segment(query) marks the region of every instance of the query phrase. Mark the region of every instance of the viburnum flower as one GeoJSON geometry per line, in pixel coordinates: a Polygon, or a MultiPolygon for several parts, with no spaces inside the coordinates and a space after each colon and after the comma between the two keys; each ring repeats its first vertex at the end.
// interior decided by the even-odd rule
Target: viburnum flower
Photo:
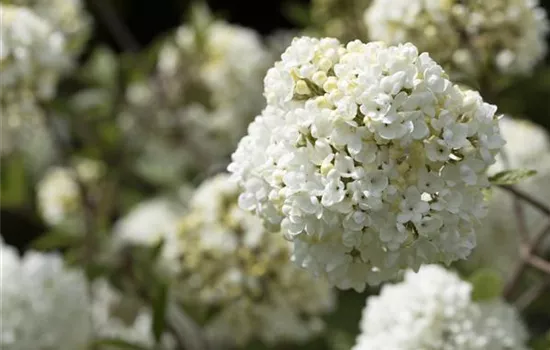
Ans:
{"type": "Polygon", "coordinates": [[[304,271],[295,267],[289,260],[291,247],[289,243],[266,231],[259,219],[238,207],[238,187],[229,180],[229,175],[221,174],[207,180],[199,186],[191,200],[189,211],[182,220],[179,233],[181,254],[180,283],[183,301],[208,312],[215,312],[205,328],[207,333],[213,340],[243,345],[255,338],[270,344],[292,341],[303,341],[319,333],[324,327],[320,316],[332,310],[334,302],[333,291],[324,280],[314,278],[304,271]]]}
{"type": "Polygon", "coordinates": [[[460,72],[478,75],[488,69],[495,68],[501,73],[526,74],[544,57],[547,49],[545,37],[550,27],[545,13],[538,0],[502,0],[474,1],[440,0],[429,1],[417,0],[404,0],[392,1],[391,6],[384,0],[374,0],[371,6],[366,10],[364,18],[371,39],[384,41],[393,44],[412,41],[420,50],[429,52],[437,61],[446,66],[458,68],[460,72]]]}
{"type": "Polygon", "coordinates": [[[60,75],[70,65],[70,58],[67,53],[65,37],[59,32],[46,20],[27,8],[0,4],[1,26],[2,34],[0,44],[0,64],[2,75],[0,82],[1,95],[0,104],[3,123],[14,123],[9,118],[18,118],[40,114],[39,101],[49,100],[55,95],[57,83],[60,75]]]}
{"type": "Polygon", "coordinates": [[[46,169],[53,163],[57,154],[57,150],[41,114],[23,116],[19,115],[12,115],[8,116],[1,112],[0,121],[1,125],[0,132],[0,155],[4,156],[8,156],[16,153],[23,156],[22,158],[25,166],[34,175],[41,176],[46,169]]]}
{"type": "Polygon", "coordinates": [[[0,348],[7,350],[50,349],[68,350],[83,349],[90,345],[92,341],[105,337],[113,337],[144,346],[154,346],[154,340],[150,331],[152,320],[150,312],[145,309],[138,310],[136,318],[120,319],[113,311],[121,301],[121,296],[103,280],[95,281],[92,287],[93,293],[89,294],[87,282],[83,271],[66,267],[60,255],[30,251],[21,258],[15,249],[2,242],[0,246],[2,279],[2,300],[0,307],[2,318],[2,326],[0,332],[0,348]]]}
{"type": "Polygon", "coordinates": [[[258,34],[249,29],[221,21],[210,21],[206,26],[182,25],[160,47],[155,78],[134,82],[127,91],[128,106],[120,116],[120,123],[129,136],[131,142],[144,149],[145,159],[140,167],[146,175],[151,175],[159,182],[170,180],[179,182],[186,172],[207,173],[220,164],[224,167],[230,154],[246,131],[247,126],[265,105],[262,96],[262,80],[272,60],[269,52],[258,34]],[[160,176],[169,171],[170,179],[160,176]],[[136,133],[145,135],[136,139],[136,133]],[[156,173],[151,168],[162,169],[156,173]]]}
{"type": "Polygon", "coordinates": [[[471,298],[472,286],[467,282],[463,281],[454,273],[436,265],[422,267],[418,273],[408,271],[403,282],[393,285],[384,285],[379,296],[368,297],[360,325],[361,333],[353,350],[407,350],[430,349],[453,350],[526,350],[527,333],[517,311],[500,299],[476,302],[471,298]]]}
{"type": "MultiPolygon", "coordinates": [[[[526,169],[538,171],[534,176],[522,180],[514,186],[542,203],[550,206],[550,141],[550,137],[545,129],[531,122],[504,117],[500,121],[501,132],[507,143],[497,158],[497,162],[489,168],[488,173],[492,175],[504,170],[515,169],[526,169]]],[[[518,232],[520,225],[513,195],[495,186],[489,195],[488,208],[488,214],[477,233],[478,245],[469,259],[462,263],[466,268],[473,269],[482,266],[492,268],[498,271],[505,277],[509,276],[515,263],[519,262],[520,256],[521,236],[518,232]]],[[[536,235],[547,219],[545,215],[537,209],[524,202],[520,201],[527,235],[536,235]]],[[[546,248],[550,247],[550,240],[543,240],[539,246],[546,248]]]]}
{"type": "Polygon", "coordinates": [[[419,54],[414,44],[387,46],[381,42],[363,43],[355,40],[344,46],[337,39],[300,37],[296,39],[266,76],[264,93],[269,105],[249,127],[248,135],[242,139],[228,168],[243,189],[238,201],[242,208],[256,213],[271,227],[278,229],[294,244],[292,260],[316,275],[324,275],[338,288],[364,290],[366,283],[374,284],[393,278],[403,267],[417,269],[423,263],[450,262],[467,257],[475,245],[475,227],[485,212],[481,189],[489,185],[485,171],[503,144],[495,115],[496,107],[484,102],[477,92],[462,90],[450,82],[441,67],[426,53],[419,54]]]}
{"type": "Polygon", "coordinates": [[[1,0],[2,3],[11,4],[28,8],[40,17],[50,23],[55,30],[60,32],[65,36],[68,51],[76,57],[80,52],[91,33],[91,17],[86,10],[84,0],[51,0],[47,1],[39,0],[1,0]]]}
{"type": "Polygon", "coordinates": [[[44,221],[49,225],[54,226],[61,225],[74,228],[81,226],[83,221],[81,191],[77,179],[87,185],[91,185],[101,177],[103,169],[101,163],[90,159],[80,159],[75,162],[77,168],[73,169],[66,167],[56,166],[49,168],[37,185],[37,201],[39,211],[44,221]]]}
{"type": "Polygon", "coordinates": [[[179,267],[177,259],[179,255],[177,231],[178,229],[178,222],[184,210],[182,206],[176,201],[172,201],[164,198],[155,198],[140,203],[131,209],[129,213],[116,222],[114,229],[114,238],[117,243],[121,245],[128,244],[134,244],[144,246],[151,246],[157,244],[162,240],[163,246],[161,255],[163,262],[168,268],[176,272],[179,267]]]}

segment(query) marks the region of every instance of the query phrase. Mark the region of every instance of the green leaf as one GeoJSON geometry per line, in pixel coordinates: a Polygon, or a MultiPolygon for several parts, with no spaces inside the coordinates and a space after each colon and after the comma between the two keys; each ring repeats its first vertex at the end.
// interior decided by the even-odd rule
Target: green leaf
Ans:
{"type": "Polygon", "coordinates": [[[12,157],[2,158],[2,167],[0,167],[1,174],[0,179],[0,200],[2,207],[7,208],[9,207],[14,208],[23,206],[26,202],[29,195],[29,190],[27,187],[27,177],[23,157],[14,154],[12,157]]]}
{"type": "Polygon", "coordinates": [[[476,271],[470,276],[468,280],[472,285],[472,300],[477,301],[486,301],[491,300],[498,297],[502,294],[504,283],[501,276],[495,271],[487,268],[483,268],[476,271]]]}
{"type": "Polygon", "coordinates": [[[498,173],[488,178],[492,185],[511,185],[516,184],[521,181],[525,179],[533,176],[537,173],[535,170],[525,169],[514,169],[510,170],[506,170],[498,173]]]}
{"type": "Polygon", "coordinates": [[[105,339],[100,339],[94,342],[92,348],[96,347],[105,348],[103,347],[109,348],[131,350],[149,350],[148,348],[140,345],[131,343],[121,339],[111,338],[107,338],[105,339]]]}
{"type": "Polygon", "coordinates": [[[157,343],[159,343],[163,334],[165,330],[166,315],[168,298],[168,286],[164,283],[160,283],[156,289],[153,301],[153,316],[152,331],[154,336],[157,343]]]}
{"type": "Polygon", "coordinates": [[[149,251],[150,253],[150,257],[153,262],[157,260],[160,256],[165,244],[165,242],[164,238],[160,238],[156,243],[151,246],[149,251]]]}
{"type": "Polygon", "coordinates": [[[355,336],[352,334],[343,330],[335,330],[329,335],[328,340],[331,350],[347,350],[353,347],[355,343],[355,336]]]}
{"type": "Polygon", "coordinates": [[[482,193],[484,197],[485,201],[490,201],[493,195],[493,188],[489,187],[482,189],[482,193]]]}
{"type": "Polygon", "coordinates": [[[51,231],[33,241],[31,247],[38,250],[49,250],[62,248],[66,248],[77,245],[83,239],[81,235],[60,231],[51,231]]]}
{"type": "Polygon", "coordinates": [[[534,350],[546,350],[550,349],[550,331],[549,331],[541,336],[534,339],[530,342],[530,348],[534,350]]]}
{"type": "Polygon", "coordinates": [[[308,5],[298,3],[293,1],[288,1],[283,3],[282,11],[285,17],[297,26],[301,27],[305,27],[310,26],[312,22],[310,13],[308,5]]]}

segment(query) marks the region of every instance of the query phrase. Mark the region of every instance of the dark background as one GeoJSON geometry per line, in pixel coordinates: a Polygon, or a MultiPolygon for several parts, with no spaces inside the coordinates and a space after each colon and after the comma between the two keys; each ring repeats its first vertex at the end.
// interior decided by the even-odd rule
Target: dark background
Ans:
{"type": "MultiPolygon", "coordinates": [[[[180,24],[192,1],[186,0],[87,0],[90,10],[94,11],[94,2],[105,1],[112,3],[121,19],[125,22],[141,44],[146,45],[158,35],[163,33],[180,24]]],[[[288,18],[286,8],[289,3],[308,5],[312,2],[308,0],[212,0],[206,1],[213,12],[224,17],[231,22],[252,28],[263,34],[267,34],[278,28],[292,28],[296,26],[288,18]]],[[[96,31],[94,41],[108,43],[114,48],[118,48],[105,26],[96,21],[96,31]]],[[[550,0],[540,0],[540,4],[546,9],[547,14],[550,13],[550,0]]],[[[546,61],[550,62],[548,55],[546,61]]],[[[392,0],[388,0],[389,5],[392,0]]]]}

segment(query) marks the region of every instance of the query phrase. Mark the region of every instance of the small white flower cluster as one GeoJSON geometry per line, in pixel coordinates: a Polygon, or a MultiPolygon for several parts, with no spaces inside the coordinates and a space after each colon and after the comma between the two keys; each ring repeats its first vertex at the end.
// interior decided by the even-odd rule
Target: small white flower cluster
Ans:
{"type": "MultiPolygon", "coordinates": [[[[152,335],[151,329],[152,325],[152,316],[150,310],[136,303],[130,298],[125,297],[112,287],[104,280],[96,280],[93,285],[93,301],[90,309],[94,339],[119,339],[140,346],[151,347],[155,345],[155,340],[152,335]]],[[[162,349],[172,349],[174,343],[169,333],[164,333],[161,339],[162,349]]]]}
{"type": "Polygon", "coordinates": [[[417,269],[422,263],[449,262],[467,257],[475,244],[474,228],[484,213],[484,199],[480,190],[489,184],[485,171],[503,144],[495,115],[496,107],[483,102],[477,92],[461,90],[447,79],[443,70],[425,53],[419,54],[414,44],[388,46],[378,42],[364,44],[357,40],[343,46],[335,39],[296,38],[266,77],[264,93],[269,107],[250,125],[248,135],[242,139],[228,169],[244,188],[239,200],[241,207],[255,212],[294,243],[293,260],[316,275],[324,275],[338,288],[363,290],[366,283],[375,284],[392,278],[403,268],[417,269]]]}
{"type": "Polygon", "coordinates": [[[90,300],[85,276],[82,271],[65,267],[62,259],[59,255],[29,251],[21,258],[13,248],[1,243],[0,250],[1,258],[0,263],[2,274],[2,301],[0,305],[0,312],[2,316],[2,326],[0,332],[0,348],[7,350],[50,349],[69,350],[82,349],[100,337],[115,337],[142,345],[153,345],[154,341],[149,330],[152,322],[150,313],[144,311],[139,313],[135,320],[126,324],[112,315],[110,308],[118,301],[116,294],[105,282],[99,281],[94,286],[94,299],[90,300]]]}
{"type": "MultiPolygon", "coordinates": [[[[145,134],[147,140],[145,146],[152,155],[144,161],[146,173],[160,161],[159,168],[170,169],[177,167],[184,171],[191,167],[197,167],[199,172],[206,171],[211,166],[224,163],[240,139],[246,132],[246,127],[263,106],[262,89],[262,79],[272,60],[259,35],[252,30],[220,21],[216,21],[203,28],[185,25],[178,28],[174,36],[167,40],[160,49],[155,80],[137,82],[128,90],[128,109],[121,116],[122,128],[128,130],[128,134],[139,146],[143,144],[142,137],[135,141],[136,130],[145,134]],[[163,157],[162,153],[176,153],[175,157],[163,157]]],[[[181,178],[177,173],[171,177],[181,178]]]]}
{"type": "Polygon", "coordinates": [[[92,184],[101,177],[101,163],[88,159],[81,159],[76,162],[76,168],[74,169],[58,166],[51,167],[44,175],[37,185],[37,202],[39,211],[42,218],[47,224],[52,226],[65,225],[74,228],[82,224],[82,219],[81,192],[77,179],[88,185],[92,184]]]}
{"type": "Polygon", "coordinates": [[[26,116],[24,119],[19,115],[6,115],[6,113],[0,113],[0,156],[7,156],[16,152],[21,153],[25,167],[30,170],[30,173],[36,176],[41,176],[45,170],[52,164],[57,154],[57,150],[47,127],[39,114],[26,116]]]}
{"type": "Polygon", "coordinates": [[[69,66],[70,59],[67,53],[65,37],[59,32],[46,20],[40,17],[28,8],[0,4],[1,28],[2,35],[0,41],[0,66],[2,70],[2,79],[0,79],[0,87],[2,91],[0,102],[3,123],[11,123],[9,118],[19,118],[40,114],[37,101],[51,99],[55,94],[57,82],[61,73],[69,66]]]}
{"type": "Polygon", "coordinates": [[[539,6],[538,0],[496,0],[476,1],[438,0],[431,1],[417,0],[394,0],[389,7],[386,0],[375,0],[365,13],[365,20],[371,39],[395,44],[403,42],[413,42],[421,50],[429,52],[441,64],[451,64],[463,71],[478,74],[488,68],[480,65],[489,63],[503,73],[516,73],[525,74],[530,72],[537,62],[543,58],[547,50],[545,37],[550,27],[544,9],[539,6]]]}
{"type": "Polygon", "coordinates": [[[115,224],[114,229],[115,239],[118,244],[135,244],[145,246],[151,246],[163,240],[162,258],[167,267],[176,271],[178,268],[178,260],[179,254],[177,234],[178,222],[181,216],[182,209],[175,202],[162,198],[156,198],[140,203],[135,207],[115,224]]]}
{"type": "Polygon", "coordinates": [[[321,316],[332,309],[334,301],[333,291],[325,281],[315,279],[303,270],[297,269],[289,260],[291,246],[279,237],[267,232],[259,219],[238,207],[238,187],[229,181],[229,175],[223,174],[207,180],[197,189],[190,203],[190,211],[183,219],[180,227],[181,271],[180,282],[186,301],[201,306],[207,310],[220,310],[206,326],[206,330],[210,337],[236,343],[242,345],[253,339],[259,339],[270,344],[288,341],[303,341],[319,333],[323,327],[321,316]]]}
{"type": "Polygon", "coordinates": [[[393,285],[384,286],[379,296],[370,297],[364,310],[360,326],[361,332],[352,350],[408,350],[429,349],[452,350],[526,350],[527,333],[516,310],[498,299],[489,301],[476,302],[471,299],[472,285],[460,279],[456,274],[436,265],[422,267],[418,273],[410,271],[406,273],[404,282],[393,285]]]}
{"type": "Polygon", "coordinates": [[[58,31],[62,33],[66,38],[68,51],[75,56],[79,54],[91,32],[91,17],[86,10],[84,0],[51,0],[47,1],[39,0],[2,0],[1,2],[29,8],[40,17],[46,20],[58,31]]]}
{"type": "MultiPolygon", "coordinates": [[[[509,169],[530,169],[538,171],[535,176],[523,180],[514,186],[550,207],[550,137],[544,128],[524,120],[516,120],[506,116],[499,121],[502,135],[507,142],[497,160],[498,161],[487,170],[490,175],[509,169]]],[[[509,275],[514,264],[520,259],[519,252],[521,234],[518,234],[519,220],[515,210],[514,198],[510,193],[495,187],[489,197],[488,214],[477,234],[478,246],[469,259],[464,262],[464,266],[472,268],[483,266],[494,268],[502,273],[504,277],[509,275]]],[[[521,201],[522,211],[525,216],[525,223],[528,234],[533,235],[542,227],[546,219],[540,211],[521,201]]],[[[550,247],[550,241],[541,242],[541,246],[550,247]]]]}

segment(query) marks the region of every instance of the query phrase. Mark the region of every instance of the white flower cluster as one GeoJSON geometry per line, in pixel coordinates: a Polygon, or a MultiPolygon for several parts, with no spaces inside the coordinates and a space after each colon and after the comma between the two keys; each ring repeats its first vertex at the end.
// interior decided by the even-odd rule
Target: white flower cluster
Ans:
{"type": "Polygon", "coordinates": [[[463,281],[455,274],[437,265],[423,266],[418,273],[407,271],[404,282],[393,285],[384,286],[379,296],[370,297],[364,310],[360,326],[361,332],[352,350],[410,350],[427,349],[450,350],[526,350],[527,333],[516,310],[498,299],[485,302],[474,302],[471,298],[472,285],[463,281]]]}
{"type": "Polygon", "coordinates": [[[37,185],[37,202],[39,211],[44,221],[49,225],[54,226],[68,224],[67,228],[82,224],[82,220],[81,193],[77,179],[89,185],[100,178],[102,169],[101,164],[95,161],[87,159],[81,159],[76,162],[76,168],[74,169],[58,166],[52,167],[47,171],[37,185]]]}
{"type": "Polygon", "coordinates": [[[2,301],[0,305],[0,312],[2,316],[2,326],[0,332],[0,348],[7,350],[50,349],[68,350],[83,349],[95,339],[102,337],[115,337],[142,345],[153,345],[154,341],[149,330],[151,325],[151,315],[144,311],[139,313],[135,320],[126,324],[119,319],[113,316],[110,309],[117,300],[116,293],[104,282],[99,281],[94,287],[94,297],[92,301],[88,293],[86,280],[82,271],[65,267],[62,259],[59,255],[34,252],[28,252],[21,258],[13,248],[1,243],[0,249],[1,259],[0,263],[2,274],[2,301]]]}
{"type": "MultiPolygon", "coordinates": [[[[136,139],[136,130],[147,135],[145,145],[149,154],[142,167],[149,174],[157,164],[163,169],[181,168],[183,172],[191,167],[197,167],[199,172],[206,171],[209,167],[225,161],[240,139],[246,132],[246,127],[263,106],[262,89],[262,79],[272,61],[270,53],[263,44],[259,35],[252,30],[220,21],[216,21],[203,28],[185,25],[178,28],[174,36],[165,42],[160,50],[155,80],[137,82],[128,90],[128,109],[121,116],[121,124],[133,141],[143,146],[143,138],[136,139]],[[175,157],[163,157],[163,153],[175,153],[175,157]]],[[[177,172],[170,177],[181,179],[177,172]]]]}
{"type": "Polygon", "coordinates": [[[39,0],[1,0],[1,2],[29,8],[40,17],[46,20],[58,31],[62,33],[66,37],[67,45],[67,49],[75,56],[79,54],[88,38],[91,31],[91,18],[86,10],[84,0],[51,0],[47,1],[39,0]]]}
{"type": "Polygon", "coordinates": [[[177,271],[179,254],[177,234],[178,222],[181,216],[182,209],[175,203],[163,198],[156,198],[141,203],[130,210],[130,212],[117,222],[114,227],[115,239],[118,244],[134,244],[146,246],[151,246],[163,240],[162,258],[168,267],[177,271]]]}
{"type": "Polygon", "coordinates": [[[26,116],[34,116],[40,113],[36,101],[51,99],[55,94],[57,82],[62,71],[66,69],[70,61],[66,51],[65,43],[65,37],[59,32],[46,20],[40,17],[28,8],[0,4],[1,27],[0,52],[0,64],[2,75],[0,82],[1,95],[0,102],[3,123],[12,123],[9,118],[20,118],[26,116]]]}
{"type": "Polygon", "coordinates": [[[429,52],[439,62],[456,66],[462,71],[477,74],[487,68],[480,65],[489,63],[503,73],[529,73],[535,64],[543,58],[547,50],[545,37],[550,27],[543,8],[539,6],[538,0],[495,0],[477,1],[439,0],[428,1],[420,0],[404,0],[392,1],[391,6],[384,0],[375,0],[365,13],[365,20],[371,39],[384,41],[390,43],[413,42],[420,50],[429,52]]]}
{"type": "Polygon", "coordinates": [[[41,176],[45,170],[52,164],[56,156],[57,152],[55,145],[47,127],[39,114],[33,115],[29,115],[23,118],[19,115],[7,115],[4,113],[0,113],[0,156],[9,155],[18,152],[22,155],[24,164],[31,174],[41,176]]]}
{"type": "Polygon", "coordinates": [[[224,174],[207,180],[196,191],[190,203],[190,211],[183,219],[180,226],[181,272],[181,285],[186,301],[210,310],[219,310],[206,326],[207,333],[214,339],[221,339],[243,345],[252,339],[259,339],[270,344],[288,341],[303,341],[322,331],[323,323],[320,317],[332,309],[334,301],[333,291],[325,281],[315,279],[303,270],[297,269],[289,260],[291,246],[279,237],[267,232],[259,219],[238,207],[238,187],[229,181],[229,176],[224,174]]]}
{"type": "MultiPolygon", "coordinates": [[[[502,134],[507,143],[498,157],[496,163],[489,168],[488,173],[492,174],[509,169],[530,169],[538,171],[535,176],[522,180],[516,187],[541,202],[550,206],[550,145],[550,136],[543,128],[525,120],[516,120],[506,116],[499,121],[502,134]]],[[[519,221],[515,209],[514,198],[510,193],[495,187],[490,196],[488,208],[488,214],[477,234],[478,246],[469,259],[464,262],[465,266],[473,268],[481,266],[491,267],[501,272],[504,276],[508,276],[512,270],[513,265],[519,260],[520,235],[518,233],[519,221]]],[[[530,235],[537,234],[546,219],[542,213],[528,204],[521,201],[522,211],[525,216],[524,222],[530,235]]],[[[541,246],[550,247],[550,241],[541,242],[541,246]]]]}
{"type": "Polygon", "coordinates": [[[475,244],[474,228],[484,213],[484,201],[480,189],[489,185],[485,172],[502,145],[494,106],[484,103],[477,92],[461,90],[447,79],[443,70],[425,53],[420,54],[412,44],[389,46],[376,42],[364,44],[357,40],[343,46],[334,38],[315,39],[303,37],[295,40],[265,77],[265,94],[269,107],[250,125],[248,135],[242,139],[228,168],[244,189],[238,200],[242,208],[255,212],[275,228],[281,227],[283,234],[294,243],[293,261],[317,275],[324,275],[339,288],[363,290],[366,283],[375,284],[393,277],[402,268],[418,269],[422,263],[449,262],[468,256],[475,244]]]}

